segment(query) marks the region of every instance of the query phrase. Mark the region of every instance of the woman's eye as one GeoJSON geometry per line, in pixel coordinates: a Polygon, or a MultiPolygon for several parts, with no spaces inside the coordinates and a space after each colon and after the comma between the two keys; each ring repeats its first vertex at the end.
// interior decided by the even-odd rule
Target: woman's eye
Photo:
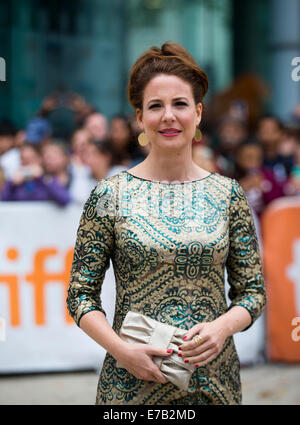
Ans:
{"type": "MultiPolygon", "coordinates": [[[[187,103],[182,101],[179,101],[174,104],[177,106],[187,106],[187,103]]],[[[148,108],[150,109],[157,108],[161,106],[160,104],[153,104],[148,108]]]]}
{"type": "Polygon", "coordinates": [[[160,107],[160,104],[154,104],[150,106],[149,109],[155,108],[156,107],[160,107]]]}

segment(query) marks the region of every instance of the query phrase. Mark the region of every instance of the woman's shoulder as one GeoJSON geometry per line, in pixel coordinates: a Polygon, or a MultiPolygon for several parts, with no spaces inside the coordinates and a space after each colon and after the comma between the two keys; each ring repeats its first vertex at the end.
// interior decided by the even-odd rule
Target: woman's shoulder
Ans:
{"type": "Polygon", "coordinates": [[[213,172],[211,176],[212,177],[211,179],[214,184],[220,186],[224,188],[224,190],[228,190],[230,193],[235,190],[235,188],[239,186],[239,184],[236,179],[223,175],[217,172],[213,172]]]}
{"type": "Polygon", "coordinates": [[[123,170],[111,175],[109,175],[105,177],[98,181],[95,188],[94,187],[95,192],[98,196],[102,196],[105,194],[109,193],[113,193],[113,192],[119,181],[120,177],[123,173],[123,170]]]}
{"type": "Polygon", "coordinates": [[[120,191],[120,181],[124,176],[124,170],[113,175],[105,177],[98,181],[92,192],[93,195],[96,199],[98,208],[104,207],[107,212],[108,210],[115,211],[115,209],[118,204],[118,195],[120,191]]]}

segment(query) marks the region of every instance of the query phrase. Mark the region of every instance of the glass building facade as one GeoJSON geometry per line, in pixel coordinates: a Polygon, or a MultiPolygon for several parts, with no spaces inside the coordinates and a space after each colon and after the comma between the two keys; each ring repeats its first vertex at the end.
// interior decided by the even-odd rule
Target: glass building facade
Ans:
{"type": "Polygon", "coordinates": [[[209,75],[211,85],[210,92],[220,89],[232,80],[232,60],[231,0],[76,0],[68,1],[50,0],[0,0],[0,43],[1,49],[0,56],[6,60],[7,74],[6,82],[0,82],[0,116],[9,118],[19,126],[24,126],[27,121],[38,109],[44,97],[58,90],[69,90],[77,92],[109,117],[120,112],[127,113],[133,112],[126,98],[126,86],[130,68],[138,56],[145,50],[153,45],[159,46],[166,41],[174,41],[180,43],[191,52],[200,66],[204,68],[209,75]]]}
{"type": "Polygon", "coordinates": [[[215,92],[225,89],[241,72],[251,71],[273,86],[272,108],[280,114],[281,110],[276,110],[276,105],[282,100],[288,104],[287,110],[300,101],[300,83],[292,83],[290,76],[292,56],[300,56],[300,0],[289,0],[288,4],[283,0],[71,0],[0,0],[0,56],[6,61],[6,82],[0,82],[0,118],[7,117],[21,128],[38,109],[44,97],[56,91],[71,90],[81,95],[109,118],[115,114],[133,112],[127,101],[126,88],[130,67],[143,51],[154,45],[159,46],[168,40],[180,43],[193,55],[197,62],[208,74],[210,83],[207,99],[215,92]]]}

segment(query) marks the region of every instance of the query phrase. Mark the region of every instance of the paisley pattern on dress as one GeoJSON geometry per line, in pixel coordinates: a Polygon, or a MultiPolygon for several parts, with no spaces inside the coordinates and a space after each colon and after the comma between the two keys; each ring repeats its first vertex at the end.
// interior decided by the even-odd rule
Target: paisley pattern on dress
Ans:
{"type": "MultiPolygon", "coordinates": [[[[78,326],[83,315],[93,310],[104,311],[100,301],[101,286],[111,258],[116,282],[116,302],[113,328],[117,334],[128,311],[135,311],[159,321],[188,330],[197,323],[212,321],[236,305],[246,308],[252,319],[250,327],[263,311],[266,301],[260,254],[251,211],[244,193],[237,181],[214,173],[202,179],[183,183],[166,183],[154,182],[134,176],[125,170],[113,176],[101,180],[91,193],[84,206],[78,229],[67,299],[68,310],[78,326]],[[226,304],[224,278],[225,267],[228,274],[230,306],[226,304]]],[[[242,400],[240,376],[240,365],[233,338],[229,337],[225,342],[223,349],[214,360],[194,371],[187,391],[179,389],[171,383],[161,384],[137,379],[124,368],[116,368],[116,361],[110,353],[106,354],[97,388],[96,404],[106,405],[123,404],[175,405],[222,404],[241,404],[242,400]]]]}

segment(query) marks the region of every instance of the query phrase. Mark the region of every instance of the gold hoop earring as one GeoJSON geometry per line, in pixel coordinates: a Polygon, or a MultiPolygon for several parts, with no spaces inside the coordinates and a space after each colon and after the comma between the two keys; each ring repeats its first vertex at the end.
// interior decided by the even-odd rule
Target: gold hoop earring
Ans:
{"type": "Polygon", "coordinates": [[[202,138],[202,134],[201,130],[197,127],[196,128],[194,139],[196,142],[200,142],[202,138]]]}
{"type": "Polygon", "coordinates": [[[140,133],[138,137],[138,141],[141,146],[145,146],[147,145],[149,141],[147,135],[146,136],[145,132],[141,132],[143,133],[140,133]]]}

